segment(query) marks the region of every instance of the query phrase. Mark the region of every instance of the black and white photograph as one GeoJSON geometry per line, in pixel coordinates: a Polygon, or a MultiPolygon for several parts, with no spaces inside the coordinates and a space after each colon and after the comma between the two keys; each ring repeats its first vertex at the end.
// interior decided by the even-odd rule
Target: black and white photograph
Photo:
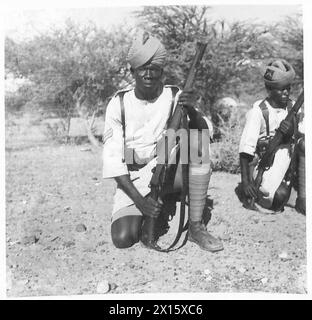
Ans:
{"type": "Polygon", "coordinates": [[[174,299],[180,294],[250,294],[297,295],[304,297],[309,293],[307,280],[308,264],[306,209],[306,186],[304,76],[305,5],[298,3],[272,4],[268,2],[243,4],[184,1],[179,3],[133,2],[126,3],[107,1],[95,6],[91,1],[80,4],[10,7],[4,14],[4,94],[3,119],[4,135],[3,161],[5,186],[3,208],[5,293],[7,298],[98,296],[141,296],[170,294],[174,299]]]}

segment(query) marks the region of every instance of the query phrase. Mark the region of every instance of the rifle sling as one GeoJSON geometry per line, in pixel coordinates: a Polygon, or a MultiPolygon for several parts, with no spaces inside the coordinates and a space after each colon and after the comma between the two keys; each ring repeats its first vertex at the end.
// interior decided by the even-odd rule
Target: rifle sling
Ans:
{"type": "MultiPolygon", "coordinates": [[[[188,229],[187,228],[188,224],[188,219],[187,221],[185,225],[184,226],[185,212],[186,202],[186,198],[188,194],[188,164],[181,164],[182,166],[182,183],[180,211],[180,216],[178,230],[175,238],[171,245],[167,248],[158,250],[164,252],[174,251],[182,247],[186,243],[188,236],[188,232],[186,232],[185,237],[181,245],[177,248],[173,249],[176,244],[177,244],[181,237],[183,232],[188,229]]],[[[182,119],[181,120],[181,127],[187,130],[188,130],[188,125],[187,116],[184,112],[182,119]]]]}
{"type": "MultiPolygon", "coordinates": [[[[180,248],[185,245],[186,242],[188,237],[188,232],[186,232],[185,237],[181,245],[177,248],[173,249],[181,238],[182,234],[186,229],[188,224],[188,219],[185,225],[184,224],[185,215],[186,199],[188,192],[188,164],[181,164],[182,166],[182,188],[181,193],[180,210],[180,214],[178,230],[175,238],[171,245],[168,248],[164,249],[159,249],[158,251],[166,252],[178,250],[180,248]]],[[[187,130],[188,130],[187,114],[183,114],[183,116],[181,120],[181,127],[187,130]]],[[[171,115],[168,121],[168,125],[169,124],[173,113],[173,109],[175,94],[173,91],[173,99],[171,111],[171,115]]]]}
{"type": "MultiPolygon", "coordinates": [[[[177,232],[175,238],[171,244],[171,245],[166,248],[162,248],[158,247],[155,248],[157,251],[164,252],[176,251],[177,250],[184,246],[187,241],[188,237],[188,222],[189,216],[184,226],[185,215],[186,199],[188,192],[188,164],[182,164],[182,182],[183,180],[182,186],[180,204],[180,211],[179,224],[177,232]],[[174,248],[179,241],[184,231],[186,231],[185,236],[180,246],[174,248]]],[[[167,123],[167,128],[170,123],[173,113],[174,102],[177,91],[173,91],[173,95],[171,109],[170,116],[167,123]]],[[[181,127],[182,127],[188,130],[187,114],[184,114],[181,120],[181,127]]]]}

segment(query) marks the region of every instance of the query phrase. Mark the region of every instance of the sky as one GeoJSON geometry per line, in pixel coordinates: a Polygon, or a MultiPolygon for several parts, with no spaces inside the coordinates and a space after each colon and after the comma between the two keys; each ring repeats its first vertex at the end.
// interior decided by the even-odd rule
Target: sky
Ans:
{"type": "MultiPolygon", "coordinates": [[[[112,7],[112,2],[106,2],[110,6],[100,7],[85,4],[85,7],[75,7],[74,3],[72,8],[68,7],[61,8],[45,7],[12,8],[4,17],[5,34],[16,39],[21,39],[32,35],[38,32],[43,32],[54,26],[58,26],[63,25],[65,20],[69,18],[78,23],[86,23],[90,21],[94,22],[97,26],[110,29],[113,25],[122,24],[134,25],[136,21],[133,14],[135,10],[140,10],[143,6],[124,6],[112,7]]],[[[286,16],[302,12],[302,6],[297,4],[285,5],[240,5],[236,4],[216,5],[212,5],[209,14],[212,20],[223,19],[227,21],[242,20],[246,20],[269,23],[281,20],[286,16]]],[[[178,4],[194,4],[190,0],[178,4]]],[[[150,1],[145,4],[156,5],[155,1],[150,1]]]]}

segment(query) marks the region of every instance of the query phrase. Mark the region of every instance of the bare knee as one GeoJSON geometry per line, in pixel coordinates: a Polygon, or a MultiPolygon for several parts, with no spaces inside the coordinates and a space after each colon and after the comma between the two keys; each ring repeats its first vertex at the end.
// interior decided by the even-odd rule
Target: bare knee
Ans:
{"type": "Polygon", "coordinates": [[[128,234],[124,232],[117,234],[113,232],[112,231],[111,237],[112,235],[112,241],[115,247],[120,248],[128,248],[132,246],[137,242],[139,241],[139,237],[134,235],[128,234]]]}
{"type": "Polygon", "coordinates": [[[289,198],[290,194],[290,190],[288,186],[284,183],[282,183],[276,191],[274,197],[272,205],[272,209],[276,211],[282,210],[284,206],[287,202],[289,198]]]}
{"type": "Polygon", "coordinates": [[[135,244],[135,243],[139,241],[140,228],[141,224],[142,218],[141,216],[125,216],[113,222],[111,226],[111,235],[113,244],[118,248],[128,248],[135,244]]]}

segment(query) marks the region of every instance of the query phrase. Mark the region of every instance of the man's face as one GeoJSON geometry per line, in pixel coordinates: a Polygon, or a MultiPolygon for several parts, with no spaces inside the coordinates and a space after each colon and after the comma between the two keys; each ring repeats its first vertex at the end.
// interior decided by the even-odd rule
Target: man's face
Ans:
{"type": "Polygon", "coordinates": [[[161,82],[162,77],[163,73],[163,69],[160,67],[151,63],[148,63],[144,65],[137,68],[133,70],[133,75],[135,79],[137,87],[142,90],[150,90],[158,88],[158,87],[161,82]]]}
{"type": "Polygon", "coordinates": [[[290,84],[289,86],[279,89],[270,89],[270,96],[274,101],[277,105],[282,105],[282,106],[286,105],[289,99],[290,91],[291,89],[290,84]]]}

